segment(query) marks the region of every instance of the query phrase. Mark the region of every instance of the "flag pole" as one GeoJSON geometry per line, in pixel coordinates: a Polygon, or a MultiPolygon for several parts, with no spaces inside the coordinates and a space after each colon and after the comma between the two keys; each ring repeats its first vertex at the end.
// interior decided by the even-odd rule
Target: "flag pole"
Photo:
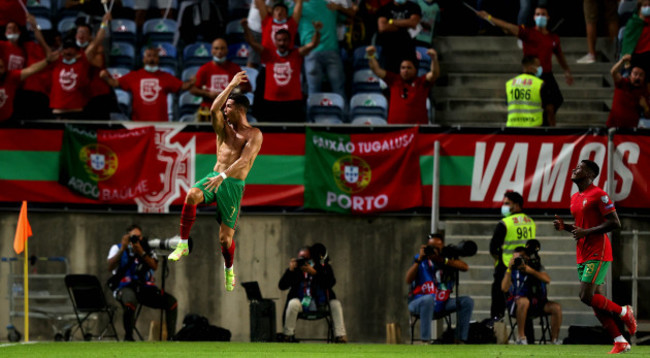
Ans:
{"type": "Polygon", "coordinates": [[[25,239],[24,260],[24,286],[23,284],[24,290],[24,320],[25,338],[25,342],[29,342],[29,301],[28,266],[28,243],[25,239]]]}

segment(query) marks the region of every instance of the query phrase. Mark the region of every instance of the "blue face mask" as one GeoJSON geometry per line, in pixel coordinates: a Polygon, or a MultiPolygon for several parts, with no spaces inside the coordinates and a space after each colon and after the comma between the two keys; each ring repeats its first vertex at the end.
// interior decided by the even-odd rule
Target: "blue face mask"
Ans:
{"type": "Polygon", "coordinates": [[[650,16],[650,6],[645,6],[641,7],[641,14],[644,16],[650,16]]]}
{"type": "Polygon", "coordinates": [[[289,51],[283,52],[278,51],[280,50],[276,50],[276,52],[279,56],[284,57],[288,55],[289,51]]]}
{"type": "Polygon", "coordinates": [[[72,65],[72,64],[76,63],[77,59],[75,58],[67,59],[63,58],[62,61],[64,64],[68,65],[72,65]]]}
{"type": "Polygon", "coordinates": [[[535,16],[534,18],[536,26],[541,28],[545,28],[547,25],[547,20],[548,20],[546,16],[535,16]]]}
{"type": "Polygon", "coordinates": [[[152,73],[155,72],[159,70],[159,67],[155,65],[145,65],[144,67],[145,71],[152,73]]]}
{"type": "Polygon", "coordinates": [[[225,62],[227,58],[228,57],[221,57],[213,56],[213,61],[217,63],[221,63],[220,64],[225,62]]]}
{"type": "Polygon", "coordinates": [[[285,24],[287,21],[287,19],[282,20],[278,20],[274,18],[273,21],[276,24],[285,24]]]}
{"type": "Polygon", "coordinates": [[[503,205],[501,208],[501,212],[504,217],[506,217],[510,215],[510,207],[506,205],[503,205]]]}
{"type": "Polygon", "coordinates": [[[540,78],[543,72],[543,70],[542,66],[538,66],[536,70],[535,76],[539,78],[539,76],[540,78]]]}

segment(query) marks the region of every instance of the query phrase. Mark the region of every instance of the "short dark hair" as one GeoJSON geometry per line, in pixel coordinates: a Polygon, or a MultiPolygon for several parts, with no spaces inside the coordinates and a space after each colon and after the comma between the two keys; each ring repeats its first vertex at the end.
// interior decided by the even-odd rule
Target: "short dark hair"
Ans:
{"type": "Polygon", "coordinates": [[[417,71],[419,62],[416,57],[408,56],[410,57],[402,58],[402,60],[400,62],[400,68],[401,66],[401,62],[406,61],[408,61],[412,63],[412,64],[416,69],[417,71]]]}
{"type": "Polygon", "coordinates": [[[430,233],[428,236],[428,240],[431,239],[440,239],[444,244],[445,239],[444,237],[444,233],[442,232],[433,232],[435,233],[430,233]]]}
{"type": "Polygon", "coordinates": [[[580,162],[583,163],[584,163],[587,168],[593,173],[593,178],[595,178],[599,175],[600,169],[598,165],[593,161],[585,159],[580,162]]]}
{"type": "Polygon", "coordinates": [[[248,98],[244,95],[240,93],[233,93],[227,98],[232,100],[234,100],[233,101],[235,105],[243,108],[245,112],[248,111],[248,110],[250,106],[250,102],[248,98]]]}
{"type": "Polygon", "coordinates": [[[518,252],[521,253],[521,252],[525,252],[526,250],[525,246],[518,246],[520,247],[517,247],[512,251],[516,253],[518,252]]]}
{"type": "Polygon", "coordinates": [[[63,41],[62,48],[62,49],[73,48],[78,50],[79,48],[79,47],[76,43],[75,39],[73,38],[67,38],[63,41]]]}
{"type": "Polygon", "coordinates": [[[533,55],[527,55],[522,58],[521,63],[524,66],[526,66],[534,64],[535,60],[538,60],[538,57],[533,55]]]}
{"type": "Polygon", "coordinates": [[[277,7],[283,7],[288,13],[288,7],[285,3],[284,1],[278,1],[274,3],[272,9],[275,9],[277,7]]]}
{"type": "Polygon", "coordinates": [[[276,37],[281,34],[286,34],[288,36],[290,41],[291,41],[291,35],[289,31],[287,29],[283,28],[281,29],[280,29],[275,33],[274,37],[276,37]]]}
{"type": "Polygon", "coordinates": [[[142,231],[141,227],[137,224],[134,223],[134,224],[129,225],[126,229],[126,233],[128,233],[133,230],[136,229],[142,231]]]}
{"type": "Polygon", "coordinates": [[[524,200],[522,196],[522,195],[517,192],[513,191],[507,191],[504,195],[505,198],[507,198],[514,203],[519,205],[521,209],[524,205],[524,200]]]}

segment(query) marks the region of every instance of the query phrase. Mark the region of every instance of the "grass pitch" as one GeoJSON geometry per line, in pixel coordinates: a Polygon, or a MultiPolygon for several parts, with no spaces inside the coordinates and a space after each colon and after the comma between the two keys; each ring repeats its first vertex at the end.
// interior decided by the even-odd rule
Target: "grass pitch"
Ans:
{"type": "MultiPolygon", "coordinates": [[[[458,357],[482,358],[491,357],[552,357],[556,358],[605,356],[612,347],[608,345],[594,346],[566,345],[567,346],[543,345],[518,346],[512,345],[442,345],[424,346],[373,344],[351,344],[343,345],[302,343],[298,344],[264,343],[247,343],[235,342],[229,343],[203,342],[65,342],[50,343],[0,344],[0,357],[117,357],[121,358],[142,357],[215,357],[219,356],[234,357],[399,357],[435,356],[447,358],[458,357]]],[[[626,356],[650,356],[650,346],[634,346],[626,356]]]]}

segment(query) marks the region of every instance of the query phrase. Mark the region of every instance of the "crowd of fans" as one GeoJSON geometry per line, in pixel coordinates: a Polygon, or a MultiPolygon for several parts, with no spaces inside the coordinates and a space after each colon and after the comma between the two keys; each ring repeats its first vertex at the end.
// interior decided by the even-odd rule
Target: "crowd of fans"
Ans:
{"type": "MultiPolygon", "coordinates": [[[[240,88],[253,103],[252,117],[264,122],[304,122],[309,119],[331,123],[430,123],[431,89],[440,74],[437,53],[430,47],[442,16],[455,16],[453,2],[442,0],[235,0],[221,2],[212,0],[111,0],[107,2],[70,0],[48,7],[48,0],[0,0],[0,66],[0,121],[12,119],[130,119],[136,121],[209,120],[208,107],[236,72],[246,70],[250,82],[240,88]],[[352,96],[361,92],[376,92],[386,97],[388,105],[375,116],[378,120],[355,121],[352,96]],[[333,94],[321,98],[317,106],[341,106],[340,113],[323,116],[307,115],[312,108],[305,99],[322,92],[333,94]],[[142,67],[136,65],[136,58],[142,58],[142,67]]],[[[620,35],[620,58],[624,60],[612,69],[616,87],[612,109],[627,110],[622,121],[611,114],[607,126],[636,126],[635,118],[650,116],[648,88],[645,78],[650,62],[650,0],[631,0],[637,5],[618,22],[614,0],[605,0],[604,17],[611,37],[623,25],[620,35]]],[[[522,1],[515,24],[491,15],[488,1],[478,1],[475,21],[466,8],[464,20],[478,22],[479,33],[488,22],[521,40],[524,55],[536,57],[541,65],[543,125],[554,125],[556,112],[564,100],[551,70],[553,53],[563,69],[566,82],[572,84],[573,78],[558,37],[547,27],[551,15],[544,1],[522,1]]],[[[596,26],[599,16],[595,0],[584,0],[588,53],[577,64],[596,62],[595,45],[596,26]]],[[[371,100],[364,105],[383,107],[371,100]]]]}

